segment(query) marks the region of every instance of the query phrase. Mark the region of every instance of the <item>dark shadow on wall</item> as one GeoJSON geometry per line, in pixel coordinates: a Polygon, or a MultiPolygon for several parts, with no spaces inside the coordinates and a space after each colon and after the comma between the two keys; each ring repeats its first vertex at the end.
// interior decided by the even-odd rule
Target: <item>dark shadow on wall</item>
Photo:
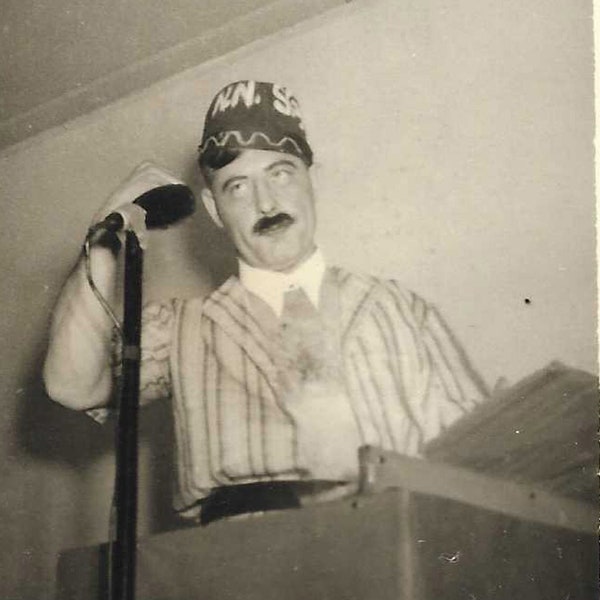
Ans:
{"type": "Polygon", "coordinates": [[[27,363],[20,377],[20,388],[23,401],[18,404],[19,413],[17,422],[16,439],[17,451],[45,461],[62,463],[76,469],[81,469],[100,456],[110,451],[113,445],[114,435],[112,427],[103,427],[82,413],[67,409],[49,399],[44,390],[41,374],[46,347],[38,349],[35,358],[27,363]]]}
{"type": "MultiPolygon", "coordinates": [[[[68,409],[52,401],[45,392],[40,374],[43,361],[42,352],[21,375],[21,386],[23,401],[19,403],[17,425],[13,442],[13,457],[18,465],[34,458],[42,469],[44,464],[60,465],[72,471],[81,481],[81,487],[72,489],[75,492],[86,494],[86,473],[89,466],[103,456],[113,455],[116,441],[116,417],[101,425],[84,413],[68,409]]],[[[180,521],[172,509],[172,494],[175,483],[174,452],[174,442],[171,407],[169,401],[158,401],[141,409],[139,415],[139,442],[147,451],[149,458],[147,465],[147,484],[140,488],[140,495],[149,494],[144,503],[148,506],[149,533],[154,533],[170,529],[179,525],[180,521]]],[[[87,513],[84,507],[86,498],[73,498],[73,505],[81,508],[83,514],[87,513]]],[[[112,494],[112,478],[107,484],[106,499],[112,494]]]]}

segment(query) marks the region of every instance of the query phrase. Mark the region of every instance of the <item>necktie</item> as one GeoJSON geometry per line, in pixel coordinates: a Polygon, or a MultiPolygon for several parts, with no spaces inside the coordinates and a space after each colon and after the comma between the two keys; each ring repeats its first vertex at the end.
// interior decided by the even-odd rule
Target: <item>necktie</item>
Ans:
{"type": "Polygon", "coordinates": [[[280,321],[280,376],[285,388],[290,392],[295,391],[308,383],[324,382],[332,377],[332,364],[334,356],[322,318],[302,288],[295,288],[285,293],[283,309],[280,321]]]}

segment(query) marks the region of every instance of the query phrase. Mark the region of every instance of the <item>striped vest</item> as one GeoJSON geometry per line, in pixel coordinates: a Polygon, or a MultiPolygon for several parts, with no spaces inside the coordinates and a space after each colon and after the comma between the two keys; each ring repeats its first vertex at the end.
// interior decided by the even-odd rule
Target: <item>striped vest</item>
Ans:
{"type": "Polygon", "coordinates": [[[280,393],[273,347],[255,297],[233,277],[207,298],[178,301],[170,357],[171,384],[178,457],[179,492],[174,503],[179,511],[191,506],[217,486],[262,481],[320,479],[339,481],[355,480],[358,473],[357,448],[364,443],[411,455],[418,455],[424,443],[477,404],[486,395],[482,385],[435,310],[414,294],[392,282],[354,275],[336,267],[328,270],[330,305],[337,308],[327,316],[336,321],[341,367],[339,391],[330,396],[310,394],[299,402],[286,402],[280,393]]]}

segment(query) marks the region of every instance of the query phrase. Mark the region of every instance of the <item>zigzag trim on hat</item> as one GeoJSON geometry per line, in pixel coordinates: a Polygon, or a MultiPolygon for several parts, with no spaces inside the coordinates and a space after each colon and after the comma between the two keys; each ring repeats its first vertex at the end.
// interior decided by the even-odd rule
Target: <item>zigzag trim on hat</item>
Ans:
{"type": "Polygon", "coordinates": [[[275,148],[283,147],[288,142],[292,144],[301,156],[305,156],[305,154],[297,142],[293,138],[286,136],[276,143],[271,140],[268,135],[262,132],[254,132],[246,141],[241,132],[236,130],[225,132],[220,132],[219,136],[210,136],[200,149],[200,154],[204,153],[211,142],[218,147],[222,147],[226,146],[232,136],[238,144],[243,147],[250,147],[255,143],[257,138],[263,138],[268,145],[275,148]],[[217,138],[220,137],[221,141],[217,138]]]}

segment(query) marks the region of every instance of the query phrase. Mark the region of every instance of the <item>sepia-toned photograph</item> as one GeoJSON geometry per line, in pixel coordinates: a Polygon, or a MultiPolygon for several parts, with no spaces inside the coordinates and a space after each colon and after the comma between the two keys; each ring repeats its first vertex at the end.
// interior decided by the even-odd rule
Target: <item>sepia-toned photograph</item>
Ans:
{"type": "Polygon", "coordinates": [[[0,187],[5,235],[2,241],[3,345],[0,376],[5,406],[1,429],[0,598],[12,600],[591,600],[598,598],[598,384],[593,3],[562,0],[515,2],[417,0],[152,0],[5,1],[0,39],[0,187]]]}

